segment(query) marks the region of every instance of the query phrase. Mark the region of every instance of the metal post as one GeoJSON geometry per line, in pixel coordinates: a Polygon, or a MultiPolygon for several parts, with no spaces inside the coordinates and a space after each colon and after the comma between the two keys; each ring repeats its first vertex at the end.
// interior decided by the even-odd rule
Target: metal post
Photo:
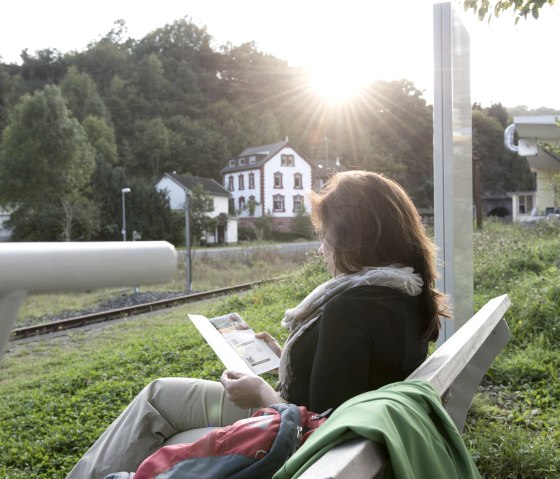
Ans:
{"type": "Polygon", "coordinates": [[[126,241],[126,222],[125,201],[125,194],[132,192],[130,188],[126,187],[121,189],[122,205],[122,229],[121,234],[122,232],[123,241],[126,241]]]}
{"type": "Polygon", "coordinates": [[[192,292],[192,283],[191,260],[190,231],[190,224],[189,199],[190,193],[187,191],[185,191],[185,242],[186,246],[185,253],[185,265],[186,285],[186,289],[187,293],[192,292]]]}

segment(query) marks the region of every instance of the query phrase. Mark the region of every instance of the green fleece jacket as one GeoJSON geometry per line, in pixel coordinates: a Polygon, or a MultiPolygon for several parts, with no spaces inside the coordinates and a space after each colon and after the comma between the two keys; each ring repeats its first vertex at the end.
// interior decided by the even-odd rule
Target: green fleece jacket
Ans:
{"type": "Polygon", "coordinates": [[[425,381],[412,380],[391,384],[374,391],[361,394],[347,401],[334,411],[330,418],[314,432],[304,444],[285,464],[274,476],[274,479],[296,478],[331,448],[342,442],[361,436],[382,444],[386,447],[389,457],[389,464],[385,471],[384,478],[468,479],[481,477],[456,427],[442,406],[440,398],[433,388],[425,381]]]}

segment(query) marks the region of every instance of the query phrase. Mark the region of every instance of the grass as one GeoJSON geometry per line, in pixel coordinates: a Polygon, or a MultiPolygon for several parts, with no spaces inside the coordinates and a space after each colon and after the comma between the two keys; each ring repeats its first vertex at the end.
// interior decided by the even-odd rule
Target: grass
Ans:
{"type": "MultiPolygon", "coordinates": [[[[0,476],[10,478],[57,478],[65,475],[80,456],[146,383],[161,376],[191,376],[217,380],[223,368],[185,316],[189,311],[210,316],[236,310],[258,330],[267,330],[282,340],[287,334],[278,323],[285,309],[297,304],[315,285],[327,278],[318,261],[310,260],[300,267],[293,278],[257,288],[249,293],[152,314],[83,332],[64,334],[52,339],[11,345],[0,372],[0,476]]],[[[508,293],[514,302],[506,317],[512,333],[512,340],[503,353],[495,360],[476,397],[468,417],[464,438],[484,478],[560,478],[560,396],[558,330],[560,324],[559,287],[560,229],[547,225],[528,228],[486,222],[484,231],[475,233],[475,305],[477,309],[493,296],[508,293]]]]}
{"type": "MultiPolygon", "coordinates": [[[[235,247],[234,252],[228,254],[227,259],[220,257],[204,256],[198,251],[194,252],[192,263],[192,282],[194,291],[205,291],[259,280],[272,278],[291,273],[302,265],[309,253],[302,252],[280,255],[276,253],[274,247],[268,244],[248,245],[252,247],[251,253],[235,247]]],[[[45,294],[29,296],[23,306],[16,327],[27,326],[44,322],[65,312],[80,311],[91,308],[118,295],[128,295],[133,294],[133,288],[126,288],[97,290],[89,292],[66,294],[45,294]]],[[[145,285],[139,288],[140,292],[150,291],[161,292],[183,292],[185,288],[185,263],[179,260],[177,272],[172,280],[163,284],[145,285]]]]}
{"type": "Polygon", "coordinates": [[[560,339],[560,288],[559,284],[560,246],[560,230],[556,225],[542,224],[529,228],[520,226],[486,223],[484,231],[475,234],[475,301],[477,309],[493,296],[507,292],[513,301],[506,317],[512,336],[509,344],[501,355],[495,360],[469,413],[465,430],[465,440],[477,462],[477,466],[486,478],[560,478],[560,353],[558,346],[560,339]]]}
{"type": "Polygon", "coordinates": [[[163,313],[155,313],[84,332],[60,335],[54,339],[15,345],[11,344],[0,371],[0,394],[3,399],[0,405],[0,476],[12,478],[34,477],[49,478],[65,477],[74,463],[144,385],[151,380],[163,376],[187,376],[218,379],[223,368],[195,328],[185,319],[188,312],[211,316],[235,310],[248,319],[256,330],[266,329],[279,338],[285,338],[287,331],[280,329],[279,320],[286,309],[303,298],[307,291],[326,278],[326,274],[316,261],[299,269],[298,275],[275,285],[259,287],[250,293],[182,307],[163,313]]]}

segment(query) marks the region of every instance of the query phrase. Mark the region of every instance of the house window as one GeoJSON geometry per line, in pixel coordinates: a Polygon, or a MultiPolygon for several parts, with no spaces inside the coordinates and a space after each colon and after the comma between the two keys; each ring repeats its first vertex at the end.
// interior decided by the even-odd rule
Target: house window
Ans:
{"type": "Polygon", "coordinates": [[[244,188],[244,176],[242,173],[238,178],[238,184],[239,190],[243,190],[244,188]]]}
{"type": "Polygon", "coordinates": [[[528,214],[532,211],[533,207],[533,195],[519,195],[519,207],[518,205],[519,214],[528,214]]]}
{"type": "Polygon", "coordinates": [[[211,212],[214,211],[214,206],[215,208],[214,202],[214,198],[209,198],[207,201],[207,211],[211,212]]]}
{"type": "Polygon", "coordinates": [[[231,167],[235,167],[235,160],[233,159],[231,160],[229,160],[229,166],[231,167]]]}
{"type": "Polygon", "coordinates": [[[255,183],[254,179],[255,177],[254,173],[249,173],[248,178],[248,188],[250,189],[254,189],[255,187],[255,183]]]}
{"type": "Polygon", "coordinates": [[[285,154],[281,155],[281,166],[294,166],[294,155],[290,155],[285,154]]]}
{"type": "Polygon", "coordinates": [[[249,164],[255,164],[256,162],[256,156],[250,156],[249,159],[249,164]]]}
{"type": "Polygon", "coordinates": [[[273,198],[273,211],[276,212],[283,212],[285,211],[284,204],[284,196],[282,195],[274,195],[273,198]]]}
{"type": "Polygon", "coordinates": [[[246,160],[244,159],[246,158],[240,158],[239,161],[239,165],[241,166],[245,165],[246,160]]]}
{"type": "Polygon", "coordinates": [[[246,209],[245,197],[241,196],[240,198],[239,196],[238,203],[239,207],[239,211],[242,211],[246,209]]]}
{"type": "Polygon", "coordinates": [[[295,173],[294,176],[294,188],[297,189],[301,189],[303,188],[302,181],[302,174],[300,173],[295,173]]]}
{"type": "Polygon", "coordinates": [[[304,205],[303,196],[301,195],[295,195],[293,198],[293,212],[297,212],[304,211],[304,205]]]}
{"type": "Polygon", "coordinates": [[[228,178],[228,189],[229,191],[233,191],[234,189],[234,180],[233,176],[230,175],[228,178]]]}
{"type": "Polygon", "coordinates": [[[283,188],[282,173],[278,172],[274,173],[274,188],[283,188]]]}

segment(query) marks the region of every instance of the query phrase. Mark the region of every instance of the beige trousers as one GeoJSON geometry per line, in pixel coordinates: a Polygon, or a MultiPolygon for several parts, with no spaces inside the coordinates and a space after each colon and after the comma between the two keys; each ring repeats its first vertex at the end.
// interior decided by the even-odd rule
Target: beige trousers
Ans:
{"type": "Polygon", "coordinates": [[[252,414],[253,410],[242,410],[226,399],[224,389],[219,382],[185,378],[166,378],[153,381],[141,391],[123,412],[100,437],[80,460],[67,477],[67,479],[102,479],[108,474],[121,471],[134,472],[143,460],[164,445],[169,438],[181,432],[200,428],[225,426],[252,414]]]}

